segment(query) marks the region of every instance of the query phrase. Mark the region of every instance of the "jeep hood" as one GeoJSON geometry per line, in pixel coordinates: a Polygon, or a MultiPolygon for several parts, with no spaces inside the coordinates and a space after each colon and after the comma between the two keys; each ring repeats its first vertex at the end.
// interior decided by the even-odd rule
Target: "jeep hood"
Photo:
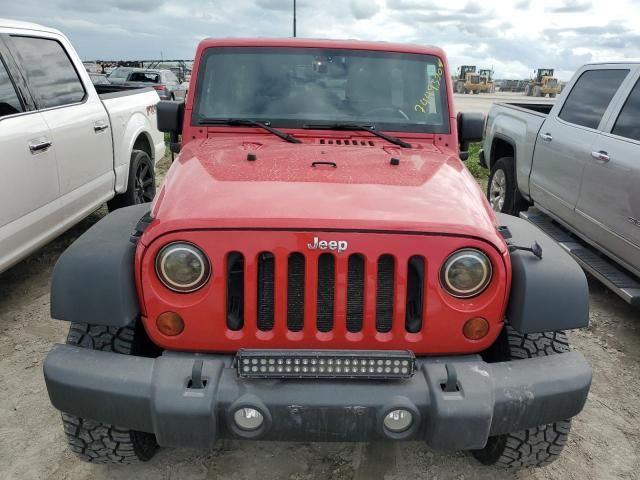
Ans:
{"type": "Polygon", "coordinates": [[[504,250],[504,242],[495,230],[496,220],[477,183],[452,150],[441,150],[431,144],[417,145],[411,149],[404,149],[382,142],[368,142],[364,145],[331,145],[316,143],[293,144],[277,141],[265,143],[263,137],[253,142],[245,136],[243,143],[235,136],[226,140],[219,137],[188,143],[170,169],[152,207],[152,213],[155,219],[143,239],[147,242],[161,234],[178,230],[218,228],[233,229],[252,229],[357,230],[411,232],[472,236],[492,242],[499,250],[504,250]],[[392,165],[391,158],[399,159],[399,164],[392,165]]]}

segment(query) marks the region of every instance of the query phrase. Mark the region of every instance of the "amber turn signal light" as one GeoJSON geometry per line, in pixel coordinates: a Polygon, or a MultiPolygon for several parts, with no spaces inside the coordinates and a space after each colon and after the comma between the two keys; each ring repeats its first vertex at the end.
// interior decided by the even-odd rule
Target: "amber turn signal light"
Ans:
{"type": "Polygon", "coordinates": [[[182,319],[178,314],[174,312],[169,311],[163,313],[159,315],[156,321],[156,325],[159,331],[163,334],[167,336],[175,336],[180,334],[184,329],[184,323],[182,319]]]}
{"type": "Polygon", "coordinates": [[[475,317],[470,319],[464,324],[463,331],[464,336],[468,339],[473,340],[479,340],[483,338],[488,334],[489,330],[489,324],[487,320],[481,317],[475,317]]]}

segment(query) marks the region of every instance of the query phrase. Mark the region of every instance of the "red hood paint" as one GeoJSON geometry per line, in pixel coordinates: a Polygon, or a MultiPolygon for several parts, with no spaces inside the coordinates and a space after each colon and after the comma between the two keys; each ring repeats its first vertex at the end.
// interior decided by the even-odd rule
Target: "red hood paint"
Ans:
{"type": "Polygon", "coordinates": [[[423,143],[413,143],[414,149],[404,149],[367,134],[337,137],[330,131],[313,136],[294,132],[304,143],[293,144],[250,130],[238,129],[236,134],[227,133],[188,143],[170,170],[152,208],[154,220],[141,239],[147,244],[162,234],[177,230],[221,228],[238,229],[370,230],[463,235],[484,239],[503,252],[506,245],[495,229],[496,220],[482,192],[453,150],[435,146],[429,139],[422,138],[423,143]],[[320,138],[347,139],[367,142],[366,146],[320,144],[320,138]],[[334,162],[337,166],[325,165],[311,166],[316,161],[334,162]],[[391,157],[399,158],[399,166],[390,165],[391,157]],[[249,153],[256,153],[256,161],[246,160],[249,153]]]}

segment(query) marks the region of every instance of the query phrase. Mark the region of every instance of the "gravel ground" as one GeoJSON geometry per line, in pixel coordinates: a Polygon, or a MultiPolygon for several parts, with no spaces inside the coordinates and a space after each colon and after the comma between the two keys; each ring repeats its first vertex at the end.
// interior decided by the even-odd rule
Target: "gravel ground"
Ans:
{"type": "Polygon", "coordinates": [[[71,242],[107,212],[102,208],[65,234],[0,276],[0,478],[5,479],[222,479],[281,479],[300,480],[323,479],[491,479],[640,479],[640,312],[631,308],[596,282],[591,282],[591,324],[588,329],[568,333],[573,347],[583,352],[594,368],[594,381],[585,411],[575,419],[569,444],[560,460],[546,468],[513,473],[481,466],[465,453],[443,453],[430,450],[421,443],[321,444],[266,443],[242,441],[227,442],[214,451],[190,450],[163,450],[150,462],[144,465],[124,467],[91,465],[80,462],[67,450],[59,415],[49,403],[42,375],[42,361],[53,344],[64,340],[69,325],[49,318],[49,285],[51,272],[56,259],[71,242]]]}

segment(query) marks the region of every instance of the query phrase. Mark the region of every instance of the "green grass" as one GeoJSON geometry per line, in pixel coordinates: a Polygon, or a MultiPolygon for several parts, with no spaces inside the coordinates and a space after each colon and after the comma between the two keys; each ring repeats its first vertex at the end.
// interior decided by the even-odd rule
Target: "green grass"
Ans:
{"type": "Polygon", "coordinates": [[[490,172],[479,164],[479,152],[481,148],[481,143],[472,143],[469,148],[469,157],[465,163],[465,164],[468,169],[477,180],[486,180],[490,172]]]}

